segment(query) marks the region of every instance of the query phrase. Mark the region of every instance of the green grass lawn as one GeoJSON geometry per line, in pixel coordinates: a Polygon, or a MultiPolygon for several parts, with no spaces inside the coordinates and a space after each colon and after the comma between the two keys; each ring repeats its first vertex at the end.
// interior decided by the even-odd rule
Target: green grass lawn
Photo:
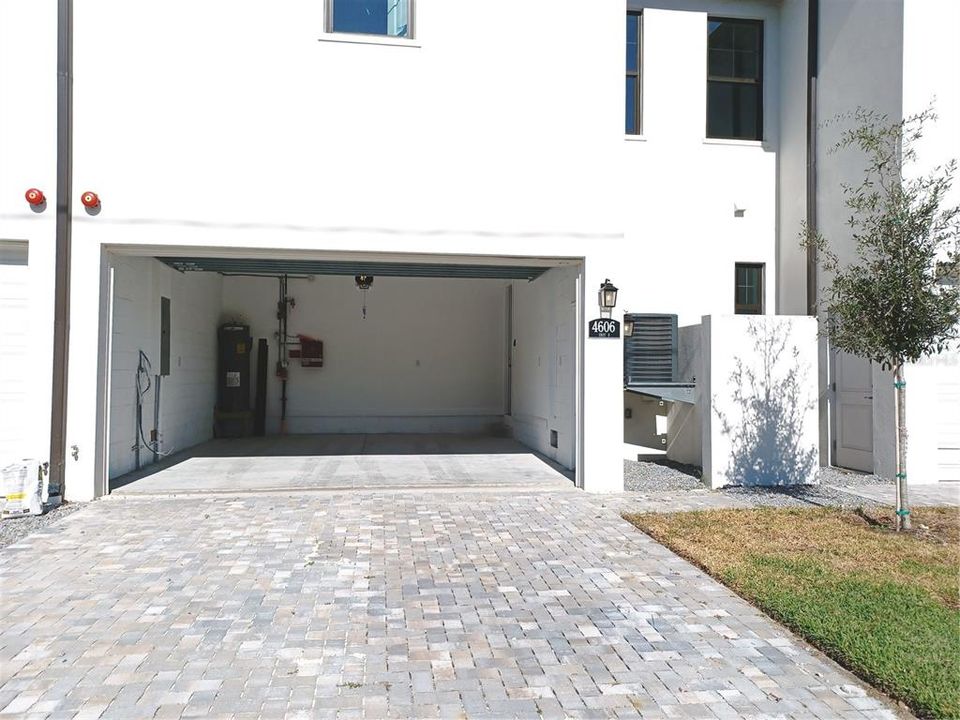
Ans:
{"type": "Polygon", "coordinates": [[[828,509],[762,509],[626,515],[626,520],[696,564],[871,684],[905,703],[922,717],[960,718],[960,510],[923,507],[914,511],[914,533],[892,533],[893,513],[859,513],[828,509]]]}

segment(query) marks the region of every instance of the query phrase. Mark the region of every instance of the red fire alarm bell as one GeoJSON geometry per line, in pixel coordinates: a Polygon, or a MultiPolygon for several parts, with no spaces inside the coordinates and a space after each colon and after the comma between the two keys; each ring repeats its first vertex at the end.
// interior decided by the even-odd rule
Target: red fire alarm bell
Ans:
{"type": "Polygon", "coordinates": [[[26,191],[25,196],[28,203],[32,206],[39,206],[44,204],[46,200],[44,193],[40,190],[35,188],[31,188],[26,191]]]}
{"type": "Polygon", "coordinates": [[[100,203],[98,195],[93,192],[88,191],[82,194],[81,199],[82,204],[87,208],[92,209],[99,207],[100,203]]]}

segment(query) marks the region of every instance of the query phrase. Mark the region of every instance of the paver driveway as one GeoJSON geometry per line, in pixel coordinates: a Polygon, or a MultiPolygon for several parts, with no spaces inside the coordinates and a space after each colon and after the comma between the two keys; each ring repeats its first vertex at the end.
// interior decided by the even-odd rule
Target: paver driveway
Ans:
{"type": "Polygon", "coordinates": [[[750,606],[622,520],[602,501],[573,490],[546,492],[370,492],[161,498],[111,497],[0,553],[3,623],[0,627],[0,706],[3,712],[41,717],[497,717],[884,717],[893,713],[846,673],[810,651],[750,606]]]}

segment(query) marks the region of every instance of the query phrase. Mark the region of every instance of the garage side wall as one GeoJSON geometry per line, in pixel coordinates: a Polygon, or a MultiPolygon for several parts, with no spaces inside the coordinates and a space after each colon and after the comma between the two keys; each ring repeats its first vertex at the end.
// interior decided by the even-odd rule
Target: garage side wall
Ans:
{"type": "Polygon", "coordinates": [[[533,282],[514,282],[513,294],[512,403],[511,427],[515,439],[570,469],[574,469],[576,453],[575,402],[576,380],[576,286],[577,268],[553,268],[533,282]],[[556,448],[551,443],[551,431],[556,431],[556,448]]]}
{"type": "MultiPolygon", "coordinates": [[[[179,451],[211,438],[215,397],[216,361],[216,329],[221,313],[221,277],[206,273],[181,274],[151,258],[133,257],[116,257],[111,264],[114,270],[114,293],[111,378],[109,475],[115,477],[135,469],[136,407],[136,373],[141,349],[152,363],[150,382],[154,383],[160,367],[160,297],[169,297],[171,302],[171,374],[162,379],[160,426],[162,452],[179,451]]],[[[154,390],[152,386],[143,399],[143,433],[149,441],[154,419],[154,390]]],[[[141,464],[152,463],[152,454],[142,447],[141,464]]]]}
{"type": "MultiPolygon", "coordinates": [[[[287,424],[290,433],[486,432],[502,422],[504,407],[504,282],[495,280],[376,277],[366,296],[367,318],[362,318],[363,295],[351,277],[319,276],[311,280],[290,279],[288,293],[296,300],[288,319],[288,333],[306,335],[323,341],[324,363],[322,368],[305,368],[291,358],[289,370],[287,424]]],[[[278,358],[276,312],[279,288],[276,278],[228,277],[224,279],[224,320],[248,322],[252,337],[269,339],[267,407],[267,433],[280,430],[280,383],[273,370],[278,358]]]]}

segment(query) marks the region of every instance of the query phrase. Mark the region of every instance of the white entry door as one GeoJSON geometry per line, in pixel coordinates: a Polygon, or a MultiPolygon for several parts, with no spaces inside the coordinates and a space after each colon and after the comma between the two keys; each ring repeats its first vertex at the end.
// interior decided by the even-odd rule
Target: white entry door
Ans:
{"type": "Polygon", "coordinates": [[[835,390],[833,408],[833,422],[835,445],[832,461],[834,465],[866,472],[873,472],[873,394],[872,367],[869,361],[837,350],[833,356],[835,390]]]}

